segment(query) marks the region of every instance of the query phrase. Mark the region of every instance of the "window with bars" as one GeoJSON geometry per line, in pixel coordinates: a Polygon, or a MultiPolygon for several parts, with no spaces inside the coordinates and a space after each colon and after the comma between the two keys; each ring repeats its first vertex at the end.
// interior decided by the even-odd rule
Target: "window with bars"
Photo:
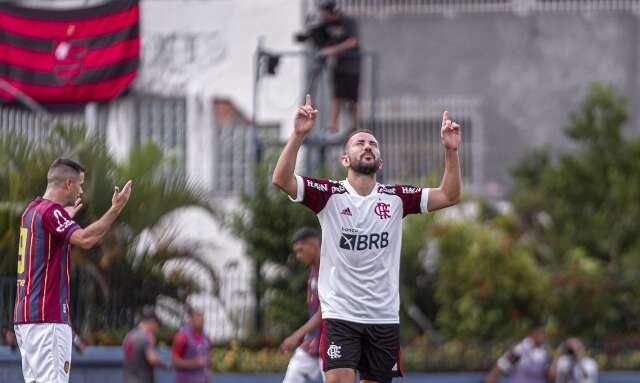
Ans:
{"type": "Polygon", "coordinates": [[[187,113],[186,106],[186,99],[182,97],[166,97],[154,95],[143,95],[135,97],[133,102],[134,108],[133,145],[139,145],[151,140],[166,151],[174,155],[183,170],[185,165],[187,113]]]}

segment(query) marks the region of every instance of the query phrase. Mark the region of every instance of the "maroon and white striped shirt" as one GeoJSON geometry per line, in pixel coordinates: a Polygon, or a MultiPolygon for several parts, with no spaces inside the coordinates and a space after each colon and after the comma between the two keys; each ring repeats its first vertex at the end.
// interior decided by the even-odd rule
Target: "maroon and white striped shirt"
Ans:
{"type": "Polygon", "coordinates": [[[79,228],[60,204],[41,198],[37,198],[28,205],[21,218],[16,301],[14,316],[14,324],[35,323],[70,323],[69,300],[70,268],[70,238],[73,232],[79,228]]]}

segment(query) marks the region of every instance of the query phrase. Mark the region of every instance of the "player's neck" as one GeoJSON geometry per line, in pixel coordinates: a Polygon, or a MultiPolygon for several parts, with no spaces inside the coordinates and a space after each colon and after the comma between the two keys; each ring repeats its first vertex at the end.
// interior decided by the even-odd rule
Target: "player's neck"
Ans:
{"type": "Polygon", "coordinates": [[[349,183],[358,194],[362,196],[366,196],[370,194],[374,188],[376,184],[376,175],[374,174],[368,175],[357,173],[351,170],[348,171],[347,179],[349,183]]]}
{"type": "Polygon", "coordinates": [[[43,198],[61,205],[64,206],[65,202],[65,199],[63,195],[59,190],[47,188],[43,196],[43,198]]]}

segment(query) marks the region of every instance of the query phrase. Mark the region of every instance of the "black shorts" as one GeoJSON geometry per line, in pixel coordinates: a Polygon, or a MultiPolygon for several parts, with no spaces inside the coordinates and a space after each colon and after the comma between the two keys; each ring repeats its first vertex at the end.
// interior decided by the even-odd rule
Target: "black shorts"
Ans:
{"type": "Polygon", "coordinates": [[[353,102],[358,102],[360,77],[359,73],[342,72],[340,71],[334,70],[332,75],[333,85],[333,93],[335,98],[336,98],[353,102]]]}
{"type": "Polygon", "coordinates": [[[320,348],[323,365],[323,371],[339,368],[352,368],[358,370],[360,374],[360,379],[386,383],[391,382],[393,377],[403,377],[400,344],[399,345],[400,329],[399,324],[363,324],[335,319],[324,319],[322,323],[321,343],[320,348]]]}

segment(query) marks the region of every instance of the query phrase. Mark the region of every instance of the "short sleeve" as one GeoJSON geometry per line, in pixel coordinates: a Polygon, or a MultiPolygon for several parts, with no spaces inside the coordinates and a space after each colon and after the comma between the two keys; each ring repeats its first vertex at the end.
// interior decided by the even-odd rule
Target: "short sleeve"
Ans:
{"type": "Polygon", "coordinates": [[[507,352],[500,357],[497,362],[497,366],[503,373],[507,373],[511,372],[512,368],[513,368],[514,362],[511,352],[507,352]]]}
{"type": "Polygon", "coordinates": [[[296,175],[297,189],[297,194],[295,199],[291,198],[292,201],[296,202],[300,202],[317,214],[325,207],[327,202],[331,196],[334,188],[342,188],[342,186],[331,185],[334,183],[325,179],[318,179],[296,175]]]}
{"type": "Polygon", "coordinates": [[[138,345],[140,348],[140,350],[147,351],[145,350],[152,349],[154,345],[153,344],[154,342],[146,336],[140,336],[138,345]]]}
{"type": "Polygon", "coordinates": [[[183,357],[185,348],[187,341],[186,335],[181,332],[178,332],[174,337],[172,347],[172,354],[176,357],[183,357]]]}
{"type": "Polygon", "coordinates": [[[583,370],[586,375],[585,382],[593,383],[597,382],[598,368],[597,364],[595,360],[591,358],[584,358],[581,363],[583,370]]]}
{"type": "Polygon", "coordinates": [[[567,356],[563,355],[558,360],[556,366],[556,373],[563,376],[567,374],[571,366],[571,361],[567,356]]]}
{"type": "Polygon", "coordinates": [[[68,214],[60,205],[54,205],[45,212],[42,220],[43,226],[48,232],[61,239],[69,238],[74,231],[80,228],[80,227],[68,214]]]}
{"type": "Polygon", "coordinates": [[[347,18],[344,23],[345,29],[345,35],[346,39],[345,40],[352,37],[358,37],[358,31],[357,22],[352,18],[347,18]]]}
{"type": "Polygon", "coordinates": [[[410,214],[419,214],[428,212],[427,208],[429,195],[429,189],[408,185],[395,185],[396,194],[401,198],[403,207],[403,216],[410,214]]]}

